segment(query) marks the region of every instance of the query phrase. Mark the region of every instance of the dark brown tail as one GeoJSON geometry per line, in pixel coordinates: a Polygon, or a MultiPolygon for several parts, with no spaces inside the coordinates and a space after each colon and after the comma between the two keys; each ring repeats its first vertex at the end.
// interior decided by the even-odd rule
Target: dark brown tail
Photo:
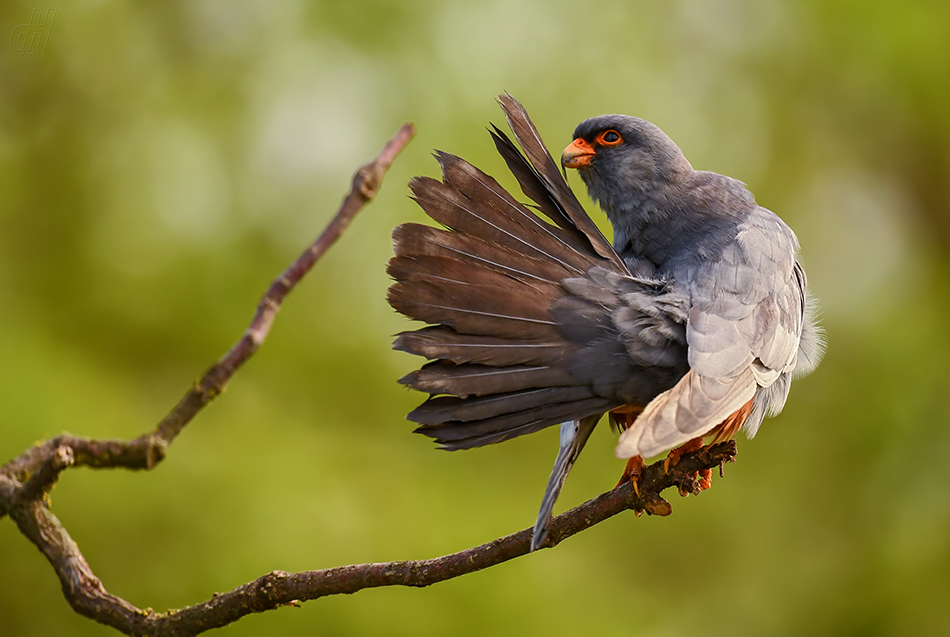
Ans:
{"type": "MultiPolygon", "coordinates": [[[[491,132],[496,145],[525,192],[554,224],[547,222],[506,192],[496,181],[462,159],[446,153],[435,154],[442,168],[443,181],[417,176],[410,184],[415,201],[446,230],[407,222],[394,230],[394,255],[387,270],[396,281],[389,291],[388,302],[406,316],[434,325],[398,336],[393,348],[426,357],[432,361],[400,381],[431,396],[407,417],[421,425],[417,431],[434,438],[446,449],[468,448],[498,442],[566,421],[602,413],[619,405],[617,398],[599,395],[578,357],[591,334],[571,335],[570,319],[561,319],[557,306],[588,303],[568,294],[561,281],[583,277],[593,268],[625,273],[625,267],[569,190],[523,109],[510,96],[501,96],[501,103],[530,160],[530,164],[500,129],[491,132]]],[[[589,302],[593,323],[582,326],[596,337],[609,327],[589,302]]],[[[565,313],[574,316],[577,306],[565,313]]]]}

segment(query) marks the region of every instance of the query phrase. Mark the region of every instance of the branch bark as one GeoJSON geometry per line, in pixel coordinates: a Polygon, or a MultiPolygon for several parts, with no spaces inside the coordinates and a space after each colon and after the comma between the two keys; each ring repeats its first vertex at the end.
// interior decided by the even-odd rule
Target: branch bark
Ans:
{"type": "MultiPolygon", "coordinates": [[[[64,434],[38,444],[0,467],[0,517],[9,515],[21,532],[46,556],[60,580],[66,600],[76,612],[129,635],[191,636],[231,623],[247,615],[330,595],[352,593],[367,588],[396,585],[422,587],[483,569],[529,553],[531,528],[470,549],[434,559],[353,565],[291,574],[277,570],[207,601],[186,608],[158,613],[138,608],[106,590],[63,525],[50,510],[47,496],[63,472],[71,466],[149,470],[158,465],[179,433],[209,403],[220,394],[236,371],[256,352],[266,338],[283,300],[343,233],[360,209],[374,197],[389,166],[414,135],[414,126],[405,124],[372,162],[357,170],[349,193],[324,231],[270,286],[257,307],[249,327],[235,345],[194,383],[184,396],[154,430],[129,441],[91,439],[64,434]]],[[[674,485],[683,493],[699,493],[694,474],[735,459],[736,445],[731,440],[685,455],[667,474],[661,461],[649,466],[641,473],[638,495],[628,482],[553,519],[546,548],[626,510],[668,516],[671,507],[659,494],[674,485]]]]}

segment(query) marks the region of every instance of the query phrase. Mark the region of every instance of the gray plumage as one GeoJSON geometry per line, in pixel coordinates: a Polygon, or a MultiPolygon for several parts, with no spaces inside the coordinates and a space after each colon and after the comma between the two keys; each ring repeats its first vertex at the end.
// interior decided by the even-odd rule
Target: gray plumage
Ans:
{"type": "Polygon", "coordinates": [[[674,388],[657,396],[622,436],[617,448],[618,457],[653,456],[706,433],[752,399],[753,410],[742,426],[751,437],[765,416],[779,413],[784,405],[792,375],[805,375],[819,363],[823,344],[814,319],[814,303],[806,293],[805,274],[795,258],[799,247],[795,234],[778,216],[757,204],[741,182],[712,172],[694,171],[677,146],[654,124],[624,115],[606,115],[583,122],[575,131],[575,138],[593,142],[600,132],[614,129],[624,141],[616,146],[601,148],[579,172],[592,198],[600,204],[614,227],[614,247],[631,267],[647,268],[690,299],[686,324],[689,370],[674,388]]]}
{"type": "Polygon", "coordinates": [[[414,198],[444,229],[406,223],[395,229],[389,302],[402,313],[431,326],[399,335],[393,346],[432,361],[400,381],[431,396],[407,417],[445,449],[464,449],[493,443],[561,424],[559,452],[535,526],[532,550],[543,543],[555,502],[568,472],[604,412],[631,405],[644,410],[620,437],[617,456],[654,455],[708,433],[736,413],[749,413],[743,428],[753,436],[764,417],[782,410],[792,378],[815,368],[824,349],[801,266],[797,262],[798,239],[782,220],[757,204],[740,181],[693,169],[674,143],[653,124],[633,117],[609,114],[580,124],[562,161],[583,146],[584,160],[570,160],[614,227],[614,242],[608,242],[579,205],[522,106],[505,94],[499,99],[524,156],[498,127],[490,131],[497,148],[533,206],[521,204],[490,177],[456,156],[437,152],[443,181],[419,176],[410,182],[414,198]]]}
{"type": "Polygon", "coordinates": [[[562,423],[560,427],[559,449],[533,530],[530,548],[531,552],[541,547],[547,538],[554,505],[569,472],[597,424],[601,416],[597,414],[578,420],[573,420],[562,423]]]}

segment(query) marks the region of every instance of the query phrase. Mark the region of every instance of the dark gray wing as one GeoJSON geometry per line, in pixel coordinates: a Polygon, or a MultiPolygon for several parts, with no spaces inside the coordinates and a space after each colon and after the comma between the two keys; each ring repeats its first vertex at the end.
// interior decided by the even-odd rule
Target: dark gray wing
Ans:
{"type": "Polygon", "coordinates": [[[763,208],[756,208],[747,219],[738,225],[735,238],[724,246],[718,258],[707,260],[676,277],[689,287],[690,304],[686,332],[690,370],[673,388],[657,396],[621,438],[617,448],[617,456],[655,455],[706,433],[756,397],[758,391],[771,386],[795,368],[805,317],[804,277],[795,259],[799,243],[791,229],[774,214],[763,208]]]}

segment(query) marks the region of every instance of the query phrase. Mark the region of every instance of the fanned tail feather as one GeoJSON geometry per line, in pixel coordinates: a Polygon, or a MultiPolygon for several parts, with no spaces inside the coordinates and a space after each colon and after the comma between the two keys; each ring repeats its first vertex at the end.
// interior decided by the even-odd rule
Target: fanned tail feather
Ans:
{"type": "Polygon", "coordinates": [[[552,200],[557,204],[574,227],[586,236],[594,252],[612,263],[623,263],[613,248],[584,210],[559,171],[556,163],[544,145],[539,133],[522,105],[510,95],[506,93],[499,96],[498,100],[504,111],[509,125],[535,171],[552,200]]]}
{"type": "MultiPolygon", "coordinates": [[[[593,224],[571,194],[568,198],[552,180],[561,179],[555,164],[540,142],[531,141],[527,160],[501,131],[494,129],[493,140],[526,193],[552,224],[510,195],[495,180],[459,157],[438,151],[435,155],[442,169],[443,181],[419,176],[410,182],[413,198],[443,229],[410,223],[398,226],[393,234],[395,256],[387,269],[395,281],[388,294],[389,304],[402,313],[432,326],[397,336],[393,348],[426,357],[432,361],[403,378],[401,383],[430,394],[430,399],[407,416],[421,425],[417,430],[452,450],[498,442],[570,420],[597,416],[620,404],[617,399],[598,395],[586,376],[572,373],[572,361],[581,346],[570,338],[577,330],[568,324],[566,334],[552,311],[567,293],[561,281],[584,276],[594,267],[625,273],[625,267],[593,224]],[[540,170],[536,161],[542,151],[547,159],[540,170]]],[[[520,141],[534,128],[530,120],[502,96],[502,103],[520,141]]],[[[593,317],[599,328],[603,317],[593,317]]],[[[563,191],[571,192],[562,179],[563,191]]]]}
{"type": "MultiPolygon", "coordinates": [[[[598,416],[617,405],[601,396],[574,401],[542,405],[512,413],[473,421],[448,421],[435,425],[423,425],[415,430],[433,438],[445,449],[452,450],[464,449],[492,444],[530,433],[571,420],[573,415],[579,413],[598,416]]],[[[427,403],[410,414],[410,419],[415,420],[419,413],[427,403]]]]}
{"type": "Polygon", "coordinates": [[[443,359],[457,364],[472,363],[495,366],[502,366],[522,364],[555,366],[566,364],[570,349],[559,339],[541,340],[514,340],[482,335],[461,334],[446,326],[435,326],[401,334],[396,339],[393,345],[393,349],[419,355],[429,359],[443,359]]]}

